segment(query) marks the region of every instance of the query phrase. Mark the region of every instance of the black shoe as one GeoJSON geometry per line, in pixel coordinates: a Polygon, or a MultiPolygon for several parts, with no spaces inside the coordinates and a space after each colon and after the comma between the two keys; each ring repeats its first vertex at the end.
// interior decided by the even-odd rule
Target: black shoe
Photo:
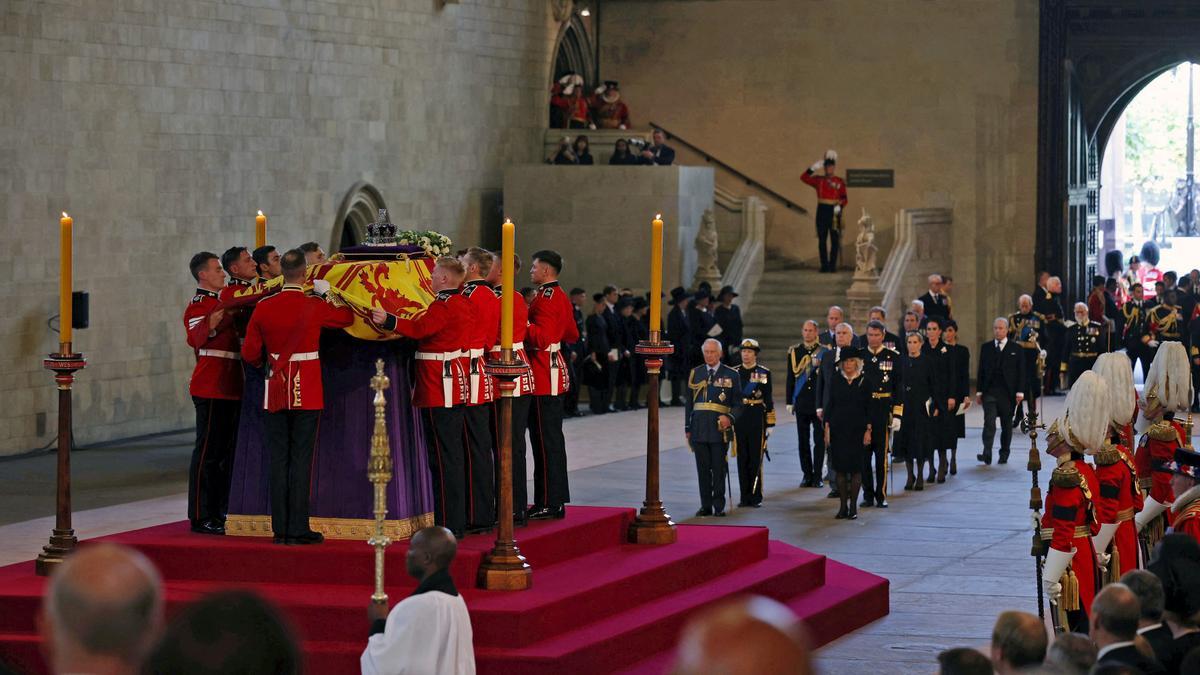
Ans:
{"type": "Polygon", "coordinates": [[[713,513],[714,517],[726,517],[726,514],[724,510],[720,510],[713,513]]]}
{"type": "Polygon", "coordinates": [[[977,460],[985,465],[991,465],[991,459],[990,455],[984,454],[977,454],[977,460]]]}
{"type": "Polygon", "coordinates": [[[560,519],[565,517],[565,505],[559,505],[557,506],[545,507],[529,511],[528,515],[529,520],[550,519],[560,519]]]}
{"type": "Polygon", "coordinates": [[[739,501],[737,504],[738,509],[739,508],[748,508],[752,506],[752,505],[748,503],[743,501],[739,501]]]}
{"type": "Polygon", "coordinates": [[[198,523],[191,525],[191,531],[195,533],[213,535],[225,535],[225,528],[220,522],[213,519],[209,519],[198,523]]]}
{"type": "Polygon", "coordinates": [[[762,508],[763,505],[762,502],[755,502],[757,503],[749,504],[750,508],[762,508]]]}
{"type": "Polygon", "coordinates": [[[885,499],[881,498],[877,500],[876,505],[877,508],[888,508],[888,503],[885,499]]]}
{"type": "Polygon", "coordinates": [[[284,542],[292,545],[313,545],[323,543],[324,537],[321,533],[313,531],[308,532],[294,537],[288,537],[284,542]]]}
{"type": "Polygon", "coordinates": [[[863,500],[859,506],[865,508],[869,508],[874,506],[874,500],[872,499],[870,500],[863,500]]]}
{"type": "Polygon", "coordinates": [[[826,497],[829,498],[838,498],[839,496],[838,492],[836,488],[830,490],[826,497]]]}
{"type": "Polygon", "coordinates": [[[701,508],[695,513],[695,517],[699,518],[700,517],[706,517],[714,515],[711,509],[701,508]]]}
{"type": "Polygon", "coordinates": [[[1008,456],[1006,455],[1001,455],[998,460],[998,464],[1002,465],[1007,464],[1008,460],[1008,456]]]}
{"type": "Polygon", "coordinates": [[[835,516],[835,519],[845,519],[848,517],[848,513],[847,509],[843,506],[838,511],[835,516]]]}
{"type": "Polygon", "coordinates": [[[286,537],[280,536],[273,536],[273,544],[286,544],[287,542],[286,537]]]}
{"type": "Polygon", "coordinates": [[[849,508],[847,518],[851,520],[857,520],[857,508],[854,502],[850,501],[849,508]]]}

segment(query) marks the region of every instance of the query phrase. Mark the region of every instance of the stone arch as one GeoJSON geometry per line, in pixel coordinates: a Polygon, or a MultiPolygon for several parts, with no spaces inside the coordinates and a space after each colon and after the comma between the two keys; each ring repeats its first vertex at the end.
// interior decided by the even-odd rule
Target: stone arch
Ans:
{"type": "Polygon", "coordinates": [[[585,78],[585,87],[590,91],[596,84],[597,73],[594,47],[586,25],[577,12],[572,11],[568,19],[562,22],[556,42],[555,57],[552,66],[550,86],[568,72],[576,72],[585,78]]]}
{"type": "Polygon", "coordinates": [[[379,190],[371,184],[364,181],[357,181],[348,191],[340,204],[332,230],[329,251],[333,253],[345,248],[363,243],[366,237],[366,229],[368,224],[375,222],[379,209],[387,209],[386,204],[379,190]]]}

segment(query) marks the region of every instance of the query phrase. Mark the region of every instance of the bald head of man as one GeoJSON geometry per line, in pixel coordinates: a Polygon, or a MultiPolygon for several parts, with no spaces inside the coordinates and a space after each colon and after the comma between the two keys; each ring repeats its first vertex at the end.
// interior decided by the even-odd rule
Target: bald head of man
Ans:
{"type": "Polygon", "coordinates": [[[65,561],[50,580],[38,622],[47,658],[53,672],[126,673],[137,672],[161,632],[163,619],[162,584],[160,575],[149,560],[134,550],[110,544],[84,546],[65,561]]]}
{"type": "Polygon", "coordinates": [[[677,660],[672,673],[676,675],[740,675],[780,673],[807,675],[813,672],[806,637],[794,614],[785,606],[769,598],[755,596],[733,600],[713,607],[701,613],[685,627],[679,643],[677,660]]]}
{"type": "Polygon", "coordinates": [[[406,567],[409,575],[420,581],[439,571],[448,570],[456,555],[457,547],[457,540],[450,530],[439,526],[432,526],[420,530],[412,537],[406,558],[406,567]]]}
{"type": "Polygon", "coordinates": [[[1095,596],[1090,617],[1090,636],[1099,649],[1113,643],[1133,641],[1136,636],[1141,612],[1138,596],[1127,586],[1121,583],[1109,583],[1095,596]]]}
{"type": "Polygon", "coordinates": [[[991,647],[991,658],[996,672],[1001,674],[1013,672],[1043,663],[1048,647],[1048,634],[1040,619],[1036,615],[1012,610],[1000,613],[994,626],[991,647]]]}

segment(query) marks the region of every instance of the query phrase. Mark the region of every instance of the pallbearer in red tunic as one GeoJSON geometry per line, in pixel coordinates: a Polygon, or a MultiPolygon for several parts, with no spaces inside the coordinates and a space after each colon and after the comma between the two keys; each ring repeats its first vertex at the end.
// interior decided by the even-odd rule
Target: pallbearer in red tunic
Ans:
{"type": "Polygon", "coordinates": [[[554,251],[542,250],[533,255],[530,273],[531,281],[539,285],[529,308],[525,347],[530,356],[533,373],[535,397],[529,423],[534,462],[535,501],[528,513],[530,518],[561,518],[565,516],[565,503],[570,501],[567,474],[565,443],[562,431],[563,405],[561,397],[572,385],[562,351],[563,343],[574,343],[579,337],[570,301],[557,280],[563,265],[561,255],[554,251]]]}
{"type": "Polygon", "coordinates": [[[189,386],[195,409],[197,435],[189,469],[188,516],[192,531],[207,534],[224,534],[224,524],[227,511],[234,451],[236,444],[243,382],[239,350],[239,339],[233,320],[220,306],[219,296],[225,277],[217,256],[210,252],[201,252],[191,258],[190,271],[198,285],[196,293],[184,313],[183,320],[188,342],[195,352],[196,362],[189,386]]]}
{"type": "Polygon", "coordinates": [[[1187,534],[1200,542],[1200,455],[1189,445],[1176,450],[1174,461],[1170,463],[1168,467],[1172,473],[1172,485],[1176,498],[1172,506],[1174,517],[1172,528],[1173,532],[1187,534]]]}
{"type": "Polygon", "coordinates": [[[1101,524],[1101,531],[1092,542],[1107,570],[1105,582],[1117,580],[1125,573],[1139,567],[1139,550],[1134,516],[1143,508],[1144,499],[1137,477],[1127,433],[1131,433],[1131,423],[1137,411],[1137,398],[1127,357],[1122,354],[1110,352],[1100,355],[1092,369],[1104,379],[1108,387],[1110,418],[1107,439],[1102,449],[1095,455],[1096,471],[1099,485],[1096,497],[1097,516],[1101,524]]]}
{"type": "Polygon", "coordinates": [[[1178,342],[1164,342],[1159,347],[1146,378],[1144,389],[1143,417],[1150,423],[1141,439],[1135,455],[1135,464],[1141,486],[1148,495],[1143,509],[1136,518],[1137,526],[1147,550],[1152,550],[1162,536],[1170,522],[1169,508],[1175,497],[1171,487],[1171,473],[1166,467],[1174,458],[1176,449],[1186,444],[1187,435],[1182,424],[1174,419],[1177,412],[1188,410],[1191,402],[1190,367],[1184,346],[1178,342]]]}
{"type": "Polygon", "coordinates": [[[465,281],[460,294],[474,307],[474,319],[468,328],[465,365],[469,384],[469,396],[466,404],[464,438],[467,490],[467,531],[471,533],[483,532],[491,529],[496,519],[495,488],[495,474],[492,431],[493,405],[497,392],[494,381],[483,372],[486,354],[499,340],[500,302],[485,278],[493,266],[494,258],[490,252],[480,248],[474,247],[459,252],[458,259],[465,269],[465,281]]]}
{"type": "Polygon", "coordinates": [[[372,310],[372,320],[377,326],[417,340],[413,405],[421,408],[433,490],[435,523],[449,529],[460,538],[465,535],[467,494],[465,486],[464,435],[465,404],[469,397],[469,387],[463,363],[463,349],[469,339],[468,331],[474,319],[474,308],[459,290],[465,274],[462,264],[454,258],[442,257],[437,260],[431,275],[431,288],[437,295],[422,314],[410,319],[401,319],[378,308],[372,310]]]}
{"type": "MultiPolygon", "coordinates": [[[[514,520],[518,525],[525,525],[527,518],[526,510],[528,505],[526,455],[526,435],[531,405],[534,395],[534,384],[531,370],[526,370],[524,375],[517,379],[512,399],[512,480],[514,520]]],[[[525,345],[528,317],[528,308],[522,297],[515,297],[513,302],[512,345],[514,357],[527,364],[529,360],[525,345]]],[[[501,298],[501,265],[493,264],[486,280],[492,286],[497,299],[501,298]]],[[[498,458],[500,440],[496,435],[499,424],[497,418],[499,407],[498,402],[493,405],[493,419],[492,428],[496,455],[498,458]]],[[[497,360],[502,356],[499,341],[490,349],[488,358],[497,360]]],[[[521,270],[521,258],[514,253],[514,276],[521,270]]],[[[498,260],[500,252],[493,252],[493,257],[498,260]]]]}
{"type": "Polygon", "coordinates": [[[1043,573],[1043,589],[1051,603],[1065,616],[1064,625],[1075,631],[1086,631],[1088,617],[1097,586],[1097,560],[1092,538],[1100,529],[1094,513],[1093,496],[1097,484],[1094,472],[1083,460],[1084,454],[1092,454],[1102,445],[1109,419],[1107,386],[1094,372],[1086,371],[1077,381],[1068,394],[1063,415],[1052,422],[1047,431],[1047,453],[1057,459],[1057,466],[1052,473],[1042,518],[1042,539],[1048,543],[1043,573]]]}
{"type": "Polygon", "coordinates": [[[255,365],[266,364],[267,372],[264,407],[266,411],[265,433],[270,454],[272,528],[276,544],[313,544],[323,542],[323,536],[309,527],[309,504],[312,462],[320,413],[324,406],[321,366],[318,353],[321,331],[326,328],[343,328],[353,323],[354,315],[347,306],[336,307],[321,297],[306,294],[303,289],[306,269],[304,253],[298,250],[289,250],[281,259],[284,284],[282,291],[259,302],[250,321],[241,350],[242,358],[255,365]]]}

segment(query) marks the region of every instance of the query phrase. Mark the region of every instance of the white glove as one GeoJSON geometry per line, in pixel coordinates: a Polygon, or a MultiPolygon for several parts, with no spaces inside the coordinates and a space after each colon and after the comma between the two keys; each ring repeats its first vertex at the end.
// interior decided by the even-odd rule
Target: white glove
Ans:
{"type": "Polygon", "coordinates": [[[1106,523],[1101,525],[1099,533],[1093,537],[1093,544],[1098,554],[1106,551],[1118,528],[1119,523],[1106,523]]]}
{"type": "Polygon", "coordinates": [[[785,406],[785,407],[789,415],[794,414],[794,406],[790,404],[789,404],[785,406]]]}
{"type": "Polygon", "coordinates": [[[1042,517],[1039,511],[1034,510],[1031,516],[1032,521],[1035,532],[1040,532],[1042,528],[1042,517]]]}
{"type": "Polygon", "coordinates": [[[620,130],[626,130],[627,128],[628,127],[624,124],[620,124],[619,127],[620,130]]]}
{"type": "Polygon", "coordinates": [[[1136,529],[1139,533],[1149,522],[1151,522],[1160,515],[1167,509],[1168,505],[1159,502],[1151,497],[1147,497],[1142,510],[1135,516],[1136,529]]]}
{"type": "Polygon", "coordinates": [[[1039,358],[1043,359],[1043,360],[1047,357],[1047,353],[1044,349],[1039,351],[1039,358]]]}
{"type": "Polygon", "coordinates": [[[1146,344],[1152,348],[1157,348],[1160,343],[1156,340],[1152,339],[1146,344]]]}
{"type": "Polygon", "coordinates": [[[901,428],[901,418],[897,417],[893,417],[891,421],[890,427],[893,432],[898,432],[901,428]]]}
{"type": "Polygon", "coordinates": [[[597,128],[595,124],[589,123],[589,129],[592,130],[596,130],[596,128],[597,128]]]}
{"type": "Polygon", "coordinates": [[[575,85],[573,84],[569,84],[564,87],[563,92],[564,96],[572,96],[574,91],[575,85]]]}
{"type": "Polygon", "coordinates": [[[836,215],[840,215],[842,208],[840,204],[834,206],[834,214],[836,215]]]}
{"type": "Polygon", "coordinates": [[[329,292],[331,287],[330,282],[324,279],[317,279],[313,281],[313,290],[315,294],[324,297],[329,292]]]}
{"type": "Polygon", "coordinates": [[[1043,569],[1043,589],[1047,597],[1052,604],[1057,605],[1062,588],[1059,580],[1069,567],[1076,550],[1066,552],[1051,548],[1047,554],[1043,569]]]}
{"type": "Polygon", "coordinates": [[[1097,549],[1096,554],[1096,560],[1097,564],[1103,571],[1107,572],[1108,567],[1111,560],[1111,555],[1097,549]]]}
{"type": "Polygon", "coordinates": [[[598,95],[602,95],[607,90],[606,86],[602,85],[601,85],[594,90],[594,94],[598,95]]]}
{"type": "Polygon", "coordinates": [[[571,81],[571,75],[567,74],[562,77],[558,80],[558,83],[565,86],[571,81]]]}
{"type": "Polygon", "coordinates": [[[812,165],[809,170],[813,173],[819,172],[823,167],[823,160],[819,160],[812,165]]]}

